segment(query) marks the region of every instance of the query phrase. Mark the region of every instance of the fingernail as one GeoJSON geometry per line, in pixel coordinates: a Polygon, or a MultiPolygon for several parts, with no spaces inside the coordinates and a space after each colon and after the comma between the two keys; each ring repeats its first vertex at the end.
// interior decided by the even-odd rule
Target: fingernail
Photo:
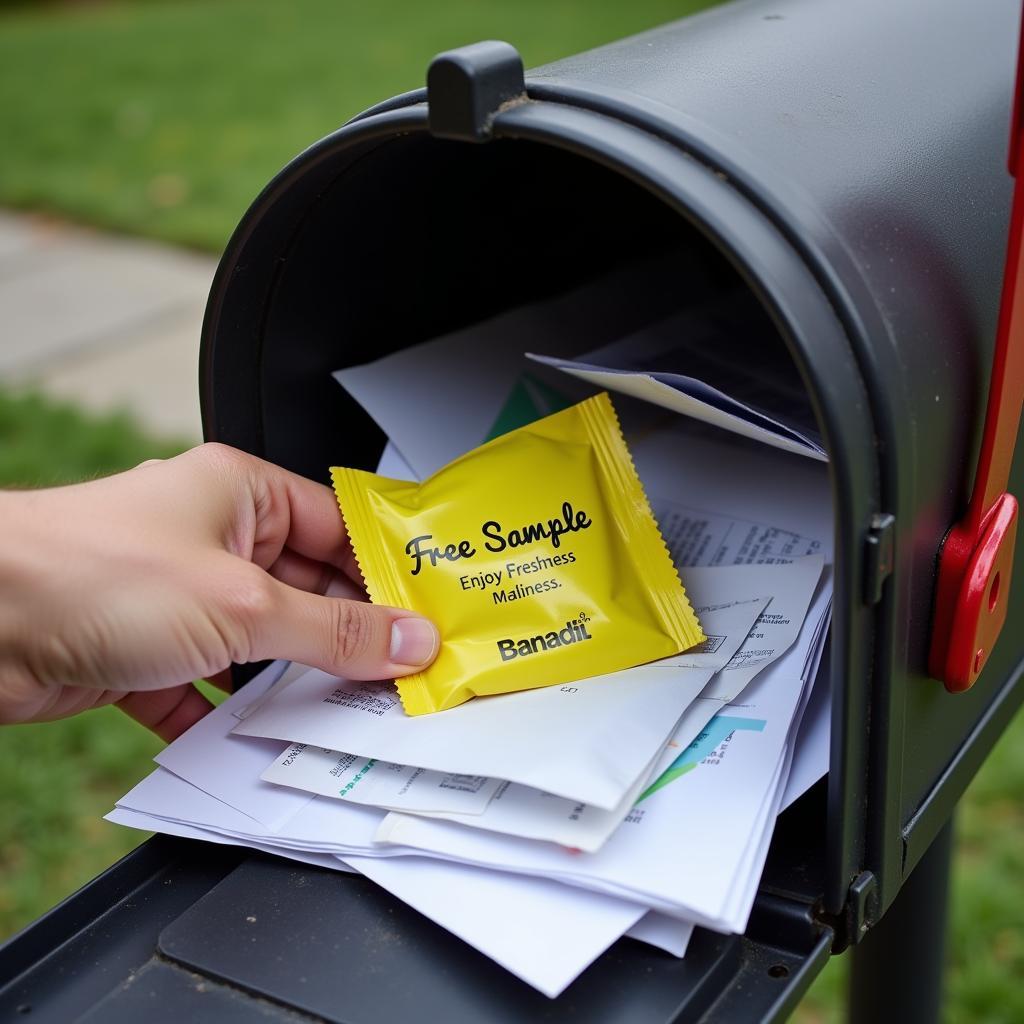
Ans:
{"type": "Polygon", "coordinates": [[[423,666],[433,660],[439,645],[439,635],[435,626],[427,619],[410,617],[393,621],[390,645],[390,660],[395,664],[411,666],[423,666]]]}

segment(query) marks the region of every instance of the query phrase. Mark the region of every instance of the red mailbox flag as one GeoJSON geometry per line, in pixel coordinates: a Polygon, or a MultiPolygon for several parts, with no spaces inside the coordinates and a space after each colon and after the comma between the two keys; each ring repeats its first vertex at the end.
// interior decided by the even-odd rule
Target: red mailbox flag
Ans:
{"type": "Polygon", "coordinates": [[[1024,25],[1022,25],[1010,134],[1009,169],[1015,180],[996,342],[983,440],[971,498],[965,517],[952,527],[940,551],[929,665],[930,674],[943,681],[949,692],[961,692],[971,687],[982,670],[1005,622],[1010,591],[1018,508],[1016,499],[1006,492],[1024,398],[1024,262],[1021,257],[1024,238],[1024,189],[1019,171],[1024,139],[1024,25]]]}

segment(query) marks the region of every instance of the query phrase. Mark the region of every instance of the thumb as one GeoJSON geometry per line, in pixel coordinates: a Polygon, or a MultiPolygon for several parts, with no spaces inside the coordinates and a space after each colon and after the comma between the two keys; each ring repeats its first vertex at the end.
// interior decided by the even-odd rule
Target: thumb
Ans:
{"type": "Polygon", "coordinates": [[[421,670],[435,660],[440,644],[439,632],[432,622],[410,611],[391,607],[373,605],[365,601],[322,596],[294,588],[269,577],[272,598],[250,624],[251,660],[286,659],[313,666],[333,674],[359,680],[396,678],[421,670]]]}

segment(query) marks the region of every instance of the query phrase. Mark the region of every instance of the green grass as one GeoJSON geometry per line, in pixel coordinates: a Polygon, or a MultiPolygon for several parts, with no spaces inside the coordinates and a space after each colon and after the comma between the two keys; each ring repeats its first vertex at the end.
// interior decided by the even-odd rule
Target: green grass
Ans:
{"type": "Polygon", "coordinates": [[[40,487],[80,481],[130,468],[149,458],[167,458],[183,450],[183,443],[146,437],[127,415],[119,414],[102,417],[87,416],[70,404],[57,402],[36,393],[6,393],[0,390],[0,487],[40,487]]]}
{"type": "Polygon", "coordinates": [[[105,708],[55,723],[5,727],[0,751],[0,939],[30,921],[138,844],[142,834],[108,824],[101,818],[121,795],[152,767],[150,760],[163,744],[114,708],[105,708]]]}
{"type": "MultiPolygon", "coordinates": [[[[943,1019],[948,1024],[1020,1024],[1024,1017],[1024,868],[1024,716],[1018,716],[1001,738],[961,802],[956,823],[956,843],[943,1019]]],[[[835,957],[813,986],[794,1018],[799,1024],[839,1024],[843,1019],[848,959],[835,957]]]]}
{"type": "Polygon", "coordinates": [[[379,4],[333,0],[176,0],[169,2],[49,5],[0,14],[0,138],[5,139],[0,168],[0,205],[51,209],[109,228],[218,250],[263,184],[294,155],[362,109],[392,94],[421,86],[429,59],[441,50],[488,38],[505,38],[519,47],[529,67],[680,17],[709,4],[709,0],[649,0],[637,5],[608,0],[452,0],[442,3],[400,0],[379,4]]]}

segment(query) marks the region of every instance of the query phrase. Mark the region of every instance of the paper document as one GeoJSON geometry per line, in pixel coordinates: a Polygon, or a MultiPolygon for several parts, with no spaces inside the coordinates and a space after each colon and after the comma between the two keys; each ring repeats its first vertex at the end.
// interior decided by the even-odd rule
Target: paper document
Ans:
{"type": "MultiPolygon", "coordinates": [[[[351,857],[347,862],[327,853],[282,847],[271,840],[242,840],[206,829],[119,807],[107,815],[108,820],[131,827],[252,848],[332,870],[360,872],[550,997],[558,995],[585,968],[646,914],[646,907],[627,901],[571,888],[549,881],[470,868],[456,863],[413,857],[383,859],[351,857]]],[[[212,819],[223,813],[230,818],[231,807],[215,808],[216,801],[168,774],[169,789],[149,806],[165,807],[163,800],[193,806],[189,788],[208,803],[206,817],[212,819]]],[[[671,942],[671,931],[653,924],[651,940],[671,942]]]]}
{"type": "MultiPolygon", "coordinates": [[[[423,857],[347,858],[349,865],[491,958],[549,997],[558,996],[583,970],[646,914],[645,906],[578,890],[547,880],[485,870],[423,857]]],[[[672,941],[667,929],[661,929],[661,939],[672,941]]]]}
{"type": "MultiPolygon", "coordinates": [[[[730,898],[758,821],[767,828],[769,804],[781,776],[789,731],[804,689],[804,681],[793,667],[802,668],[819,631],[810,627],[802,641],[758,676],[740,706],[731,706],[710,722],[695,745],[691,744],[654,780],[633,811],[597,854],[574,854],[543,843],[492,834],[443,821],[403,814],[388,814],[376,838],[469,863],[554,878],[607,893],[641,900],[655,909],[721,930],[742,931],[750,906],[730,904],[730,898]],[[706,823],[706,836],[695,823],[706,823]]],[[[820,590],[812,616],[819,622],[830,598],[827,585],[820,590]]]]}
{"type": "MultiPolygon", "coordinates": [[[[829,771],[831,727],[831,695],[830,676],[823,670],[817,677],[794,744],[793,759],[788,780],[780,804],[780,811],[786,809],[829,771]]],[[[827,651],[822,657],[827,659],[827,651]]]]}
{"type": "Polygon", "coordinates": [[[669,917],[656,911],[650,911],[626,933],[627,937],[636,939],[661,949],[679,958],[684,957],[694,930],[694,924],[669,917]]]}
{"type": "Polygon", "coordinates": [[[628,395],[722,428],[793,454],[798,454],[821,461],[828,461],[824,452],[815,442],[758,411],[695,379],[678,374],[662,373],[649,374],[615,370],[583,362],[557,359],[531,354],[530,358],[544,365],[555,367],[596,386],[628,395]]]}
{"type": "Polygon", "coordinates": [[[820,539],[809,537],[762,522],[726,516],[681,504],[656,493],[651,500],[654,513],[664,539],[677,566],[699,565],[726,566],[741,564],[770,564],[819,553],[822,546],[820,539]]]}
{"type": "Polygon", "coordinates": [[[236,809],[272,831],[290,818],[301,805],[297,797],[307,802],[311,794],[294,794],[258,779],[269,761],[280,753],[283,745],[281,741],[230,735],[237,713],[259,699],[275,685],[285,665],[277,662],[229,697],[216,708],[155,756],[154,761],[219,800],[228,800],[236,809]],[[239,777],[245,780],[244,788],[238,786],[239,777]]]}
{"type": "Polygon", "coordinates": [[[760,563],[820,552],[827,563],[832,561],[833,531],[832,503],[826,466],[810,460],[789,458],[786,454],[767,447],[689,433],[683,420],[677,424],[626,435],[634,462],[677,565],[716,565],[760,563]],[[671,520],[677,509],[692,509],[689,522],[671,520]]]}
{"type": "Polygon", "coordinates": [[[446,774],[301,744],[288,746],[260,776],[264,781],[334,798],[383,808],[428,812],[457,812],[470,815],[482,814],[500,785],[500,781],[480,776],[446,774]]]}
{"type": "MultiPolygon", "coordinates": [[[[730,701],[737,697],[760,672],[792,647],[805,625],[810,605],[824,568],[821,556],[810,556],[792,561],[785,567],[788,571],[781,574],[772,601],[762,613],[741,646],[701,695],[730,701]]],[[[749,571],[755,567],[735,566],[722,572],[749,571]]]]}
{"type": "MultiPolygon", "coordinates": [[[[741,927],[745,928],[753,905],[772,838],[774,821],[783,808],[783,797],[788,788],[788,782],[795,753],[795,736],[799,733],[809,702],[809,691],[820,662],[825,639],[825,630],[819,628],[817,637],[810,650],[804,689],[791,723],[778,773],[778,779],[774,784],[749,841],[747,849],[737,871],[737,880],[729,900],[726,913],[741,927]]],[[[823,615],[822,623],[828,619],[823,615]]]]}
{"type": "Polygon", "coordinates": [[[524,356],[524,340],[570,357],[636,329],[638,320],[650,322],[665,314],[674,300],[675,284],[663,261],[654,259],[621,269],[571,291],[509,310],[492,318],[368,363],[339,370],[332,375],[376,422],[421,480],[492,435],[541,417],[582,399],[591,391],[563,375],[531,364],[524,356]],[[634,297],[631,303],[620,302],[624,289],[634,297]]]}
{"type": "MultiPolygon", "coordinates": [[[[234,727],[240,735],[268,737],[448,774],[480,776],[514,782],[604,810],[615,811],[667,738],[675,722],[709,681],[716,667],[727,662],[747,636],[763,604],[753,599],[765,589],[770,572],[756,566],[743,601],[707,609],[697,601],[698,612],[717,649],[692,659],[706,661],[707,668],[679,669],[660,662],[565,685],[478,699],[436,715],[407,717],[391,684],[352,682],[312,670],[234,727]]],[[[695,592],[719,596],[710,570],[694,573],[695,592]]]]}
{"type": "Polygon", "coordinates": [[[590,352],[576,360],[531,354],[529,358],[610,390],[618,391],[783,450],[821,460],[826,458],[807,395],[789,362],[778,366],[765,357],[765,348],[754,339],[743,345],[750,328],[743,318],[732,315],[735,304],[722,303],[683,310],[590,352]],[[723,355],[722,337],[729,337],[727,355],[723,355]]]}

